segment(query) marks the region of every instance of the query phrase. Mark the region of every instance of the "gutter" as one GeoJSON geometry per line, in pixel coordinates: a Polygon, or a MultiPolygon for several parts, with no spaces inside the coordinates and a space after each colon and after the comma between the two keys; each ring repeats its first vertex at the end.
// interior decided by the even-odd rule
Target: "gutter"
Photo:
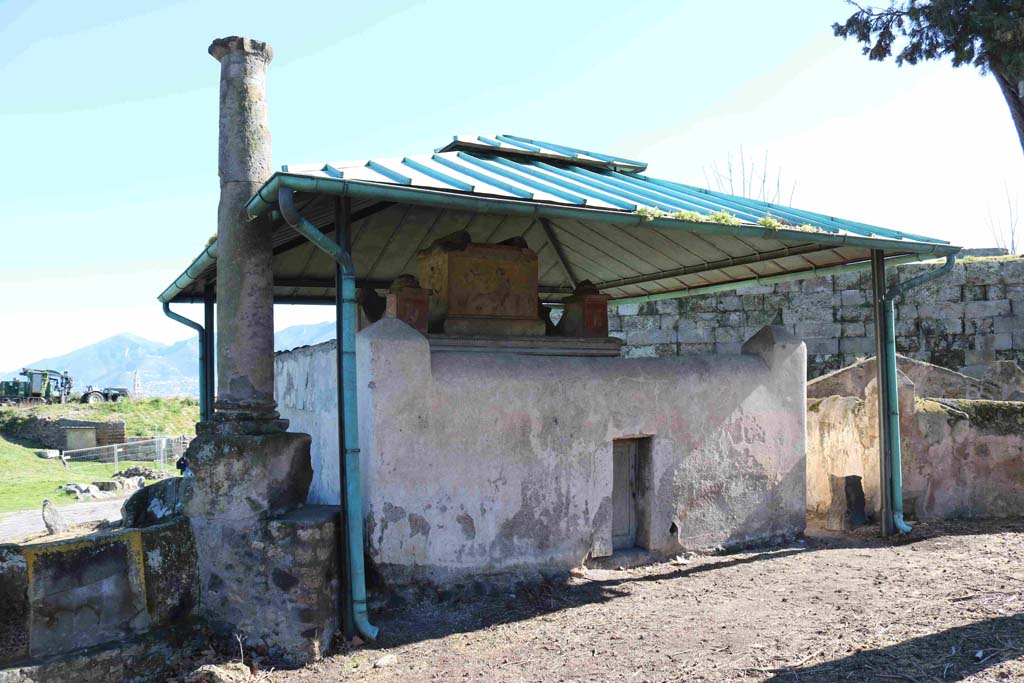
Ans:
{"type": "Polygon", "coordinates": [[[217,258],[217,241],[213,240],[193,261],[158,298],[160,302],[166,304],[171,302],[183,290],[198,279],[203,272],[214,266],[217,258]]]}
{"type": "Polygon", "coordinates": [[[361,494],[360,461],[355,353],[355,332],[357,319],[355,273],[351,255],[340,245],[328,238],[314,225],[299,214],[295,207],[293,190],[282,186],[278,191],[278,206],[286,223],[327,254],[339,265],[341,273],[341,289],[335,294],[341,298],[342,334],[338,340],[338,370],[341,377],[338,408],[342,415],[339,425],[339,471],[343,473],[344,488],[340,490],[343,513],[339,518],[339,524],[344,522],[347,527],[347,540],[348,576],[352,607],[352,622],[361,637],[369,641],[376,640],[378,630],[368,619],[364,558],[363,521],[361,494]]]}
{"type": "Polygon", "coordinates": [[[278,172],[274,174],[247,203],[246,212],[251,220],[273,209],[279,189],[286,188],[298,192],[355,197],[434,207],[552,219],[567,218],[612,223],[622,226],[644,226],[662,229],[767,239],[787,239],[836,246],[849,246],[908,251],[911,244],[915,253],[943,256],[960,250],[946,243],[921,243],[905,240],[885,239],[786,229],[775,229],[752,225],[729,225],[662,218],[650,219],[632,212],[570,207],[536,202],[467,195],[407,186],[331,178],[318,178],[278,172]]]}
{"type": "Polygon", "coordinates": [[[162,306],[166,316],[197,331],[199,340],[199,387],[200,421],[204,422],[210,420],[210,408],[207,387],[210,380],[207,372],[206,351],[206,331],[203,326],[171,310],[169,301],[163,301],[162,306]]]}
{"type": "Polygon", "coordinates": [[[899,406],[896,369],[896,352],[894,323],[895,319],[894,306],[896,300],[904,295],[910,290],[951,272],[957,262],[957,256],[951,253],[943,266],[907,281],[886,289],[882,298],[883,324],[884,363],[878,363],[880,378],[884,383],[884,393],[880,383],[880,396],[885,396],[884,403],[885,418],[887,429],[883,432],[888,443],[883,445],[888,454],[892,502],[892,516],[894,525],[900,533],[908,533],[913,530],[904,520],[902,473],[902,457],[899,418],[899,406]]]}

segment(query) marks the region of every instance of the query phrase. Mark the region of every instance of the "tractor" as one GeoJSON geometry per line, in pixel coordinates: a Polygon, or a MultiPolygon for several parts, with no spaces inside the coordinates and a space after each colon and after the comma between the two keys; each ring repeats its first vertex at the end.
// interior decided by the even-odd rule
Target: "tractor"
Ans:
{"type": "Polygon", "coordinates": [[[115,388],[104,388],[100,389],[89,385],[81,395],[80,402],[90,404],[108,402],[117,402],[121,400],[132,398],[131,393],[128,388],[121,387],[115,388]]]}
{"type": "Polygon", "coordinates": [[[26,380],[13,379],[9,381],[0,381],[0,406],[12,406],[23,405],[34,406],[55,403],[65,403],[69,401],[73,381],[70,375],[66,372],[25,368],[18,374],[26,380]]]}

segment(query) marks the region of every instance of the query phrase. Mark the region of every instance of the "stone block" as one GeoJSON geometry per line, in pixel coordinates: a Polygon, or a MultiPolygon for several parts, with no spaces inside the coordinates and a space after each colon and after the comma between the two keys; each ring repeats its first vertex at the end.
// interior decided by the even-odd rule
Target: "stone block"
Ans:
{"type": "Polygon", "coordinates": [[[716,342],[715,347],[715,353],[721,355],[739,355],[742,351],[742,344],[739,342],[716,342]]]}
{"type": "Polygon", "coordinates": [[[918,321],[917,330],[911,328],[908,332],[903,332],[898,330],[897,334],[912,334],[917,331],[928,336],[954,334],[958,335],[964,333],[964,323],[962,319],[923,319],[918,321]]]}
{"type": "Polygon", "coordinates": [[[665,300],[660,300],[655,302],[655,309],[658,314],[665,315],[676,315],[680,312],[679,299],[667,299],[665,300]]]}
{"type": "Polygon", "coordinates": [[[976,319],[966,319],[964,327],[964,332],[970,335],[985,335],[992,334],[995,330],[995,322],[1000,318],[980,318],[976,319]]]}
{"type": "Polygon", "coordinates": [[[183,492],[185,514],[191,518],[214,518],[232,523],[274,516],[304,503],[312,477],[309,434],[281,433],[253,436],[216,436],[203,433],[192,441],[186,454],[195,476],[191,486],[183,492]]]}
{"type": "Polygon", "coordinates": [[[138,530],[124,530],[92,536],[85,542],[75,538],[21,549],[32,569],[28,598],[31,605],[30,652],[31,656],[41,656],[83,648],[118,640],[147,630],[151,625],[146,602],[144,574],[138,530]]]}
{"type": "Polygon", "coordinates": [[[190,616],[199,605],[199,582],[195,542],[188,520],[181,516],[170,521],[145,528],[141,533],[142,555],[145,571],[145,586],[147,607],[153,624],[157,626],[179,623],[190,616]]]}
{"type": "Polygon", "coordinates": [[[718,311],[718,297],[713,295],[694,297],[689,299],[689,309],[694,312],[699,312],[710,313],[718,311]]]}
{"type": "Polygon", "coordinates": [[[845,354],[868,355],[875,353],[875,343],[873,338],[861,337],[844,337],[839,340],[839,351],[845,354]]]}
{"type": "Polygon", "coordinates": [[[167,521],[171,518],[183,514],[184,489],[192,484],[193,478],[171,477],[140,489],[131,495],[121,506],[122,525],[126,527],[143,527],[167,521]]]}
{"type": "Polygon", "coordinates": [[[857,307],[843,307],[836,309],[836,320],[843,322],[864,322],[872,319],[873,315],[873,310],[871,306],[861,306],[857,307]]]}
{"type": "Polygon", "coordinates": [[[841,334],[841,324],[830,322],[798,322],[795,327],[795,335],[799,338],[838,338],[841,334]]]}
{"type": "Polygon", "coordinates": [[[921,350],[921,338],[915,335],[913,336],[897,336],[895,341],[897,350],[899,353],[910,354],[921,350]]]}
{"type": "Polygon", "coordinates": [[[921,303],[917,308],[917,314],[920,318],[931,319],[962,319],[965,314],[965,304],[961,303],[945,302],[936,302],[934,303],[921,303]]]}
{"type": "Polygon", "coordinates": [[[744,294],[741,298],[741,306],[744,311],[761,311],[764,306],[764,299],[763,295],[750,293],[746,290],[744,290],[744,294]]]}
{"type": "Polygon", "coordinates": [[[654,345],[647,345],[643,346],[625,346],[622,350],[623,357],[632,359],[639,358],[652,358],[657,357],[657,350],[654,345]]]}
{"type": "Polygon", "coordinates": [[[805,339],[808,354],[821,355],[831,355],[838,354],[839,350],[838,345],[838,339],[833,338],[831,339],[805,339]]]}
{"type": "Polygon", "coordinates": [[[1012,302],[1024,300],[1024,285],[1014,284],[1016,285],[1007,285],[1005,289],[1006,291],[1006,298],[1012,302]]]}
{"type": "Polygon", "coordinates": [[[1012,315],[1014,316],[1001,317],[993,319],[993,331],[999,333],[1011,333],[1024,331],[1024,316],[1012,315]]]}
{"type": "Polygon", "coordinates": [[[829,479],[831,494],[831,502],[826,515],[825,525],[827,529],[838,531],[845,531],[854,529],[866,523],[865,500],[861,477],[855,475],[837,476],[829,474],[829,479]]]}
{"type": "Polygon", "coordinates": [[[741,353],[761,356],[769,367],[774,367],[779,363],[784,361],[795,353],[805,353],[806,345],[780,326],[766,326],[742,345],[741,353]]]}
{"type": "Polygon", "coordinates": [[[966,285],[961,288],[963,301],[967,302],[974,301],[985,301],[988,299],[987,294],[987,287],[983,285],[966,285]]]}
{"type": "Polygon", "coordinates": [[[622,331],[622,317],[618,315],[609,316],[609,331],[622,331]]]}
{"type": "Polygon", "coordinates": [[[867,336],[866,325],[862,322],[851,322],[847,323],[845,322],[841,324],[841,333],[843,337],[860,337],[867,336]]]}
{"type": "Polygon", "coordinates": [[[970,318],[977,318],[1003,316],[1007,316],[1011,314],[1011,306],[1009,301],[1001,300],[1003,301],[976,301],[968,302],[965,306],[965,315],[970,318]]]}
{"type": "Polygon", "coordinates": [[[622,304],[614,307],[618,315],[623,316],[633,316],[639,313],[640,304],[636,303],[630,304],[622,304]]]}
{"type": "Polygon", "coordinates": [[[715,339],[713,326],[705,324],[701,325],[691,323],[681,322],[677,331],[677,341],[684,344],[697,344],[714,343],[715,339]]]}
{"type": "Polygon", "coordinates": [[[663,330],[673,330],[677,328],[681,320],[681,316],[677,314],[665,314],[660,316],[659,321],[660,319],[659,327],[663,330]]]}
{"type": "Polygon", "coordinates": [[[742,302],[739,296],[735,295],[722,295],[718,297],[718,310],[725,312],[732,311],[739,311],[743,310],[742,302]]]}
{"type": "Polygon", "coordinates": [[[867,271],[854,272],[837,274],[833,276],[834,282],[834,288],[838,290],[869,290],[871,286],[870,273],[867,271]]]}
{"type": "Polygon", "coordinates": [[[713,354],[715,351],[715,347],[714,343],[679,343],[678,348],[680,354],[713,354]]]}
{"type": "Polygon", "coordinates": [[[801,281],[801,291],[806,292],[829,292],[833,291],[834,285],[831,276],[820,276],[805,279],[801,281]]]}
{"type": "Polygon", "coordinates": [[[732,342],[741,342],[745,340],[747,336],[744,336],[744,328],[738,327],[719,327],[714,329],[714,336],[715,342],[727,343],[732,342]]]}
{"type": "Polygon", "coordinates": [[[419,283],[430,292],[430,325],[432,330],[442,328],[447,334],[495,334],[505,336],[543,336],[546,328],[537,315],[538,287],[537,254],[524,246],[505,244],[472,244],[465,232],[436,241],[434,245],[418,254],[419,283]]]}
{"type": "Polygon", "coordinates": [[[637,315],[622,318],[622,328],[626,333],[659,329],[661,320],[660,316],[655,315],[649,316],[644,316],[637,315]]]}
{"type": "Polygon", "coordinates": [[[746,312],[746,324],[760,327],[767,325],[782,325],[782,314],[781,310],[775,309],[769,309],[765,308],[760,310],[751,310],[746,312]]]}
{"type": "Polygon", "coordinates": [[[658,328],[632,332],[627,332],[625,339],[628,346],[637,346],[655,344],[674,343],[676,340],[676,331],[672,329],[663,329],[658,328]]]}
{"type": "Polygon", "coordinates": [[[775,292],[783,294],[797,293],[801,291],[801,285],[800,281],[788,281],[775,284],[775,292]]]}
{"type": "Polygon", "coordinates": [[[966,282],[967,285],[981,285],[1000,284],[1004,281],[1002,272],[1003,268],[1002,262],[998,261],[970,261],[964,263],[966,282]]]}
{"type": "Polygon", "coordinates": [[[1024,258],[1017,258],[1017,259],[1002,261],[1001,266],[1002,281],[1007,284],[1017,285],[1024,283],[1024,258]]]}
{"type": "Polygon", "coordinates": [[[608,336],[608,306],[609,296],[601,293],[590,282],[586,281],[578,286],[573,295],[564,299],[564,313],[557,326],[558,333],[570,337],[593,338],[603,338],[608,336]]]}
{"type": "Polygon", "coordinates": [[[868,299],[868,294],[862,290],[845,290],[840,292],[840,302],[842,306],[861,306],[870,303],[868,299]]]}
{"type": "Polygon", "coordinates": [[[29,657],[29,635],[30,613],[28,595],[29,576],[27,560],[16,545],[0,545],[0,604],[3,608],[0,612],[0,665],[29,657]]]}

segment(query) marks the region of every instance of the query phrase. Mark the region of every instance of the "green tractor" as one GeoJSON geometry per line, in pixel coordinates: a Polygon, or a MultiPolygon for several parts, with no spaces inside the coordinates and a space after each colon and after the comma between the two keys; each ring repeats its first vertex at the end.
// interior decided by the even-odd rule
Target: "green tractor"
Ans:
{"type": "Polygon", "coordinates": [[[26,405],[31,406],[55,403],[65,403],[69,401],[73,381],[68,373],[51,370],[30,369],[26,368],[19,373],[25,380],[13,379],[9,381],[0,381],[0,406],[9,406],[26,405]]]}

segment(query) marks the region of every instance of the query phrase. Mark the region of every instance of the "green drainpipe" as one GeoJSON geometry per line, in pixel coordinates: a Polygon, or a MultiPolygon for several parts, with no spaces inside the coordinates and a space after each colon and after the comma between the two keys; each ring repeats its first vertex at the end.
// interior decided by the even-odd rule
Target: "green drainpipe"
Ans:
{"type": "Polygon", "coordinates": [[[360,635],[369,642],[376,639],[379,630],[368,621],[364,560],[363,519],[360,488],[358,418],[355,354],[356,302],[355,272],[350,254],[298,213],[294,205],[293,190],[282,187],[279,191],[278,203],[282,216],[290,226],[326,253],[340,265],[342,273],[342,337],[338,341],[342,371],[341,410],[343,414],[343,429],[341,434],[343,454],[341,465],[344,469],[346,483],[341,502],[345,507],[345,514],[340,517],[347,521],[349,573],[353,624],[360,635]]]}
{"type": "Polygon", "coordinates": [[[901,438],[899,420],[899,404],[897,382],[894,303],[897,298],[901,297],[909,290],[949,273],[956,265],[956,255],[950,255],[943,266],[915,278],[886,289],[882,298],[883,316],[883,338],[886,349],[882,371],[885,383],[885,406],[887,425],[886,435],[888,440],[887,446],[890,468],[893,524],[900,533],[909,533],[912,529],[904,520],[901,453],[901,438]]]}
{"type": "Polygon", "coordinates": [[[209,379],[207,371],[206,352],[206,331],[203,326],[170,310],[169,303],[165,301],[161,305],[166,316],[197,331],[199,340],[199,387],[200,421],[208,421],[210,417],[210,410],[207,385],[209,379]]]}

